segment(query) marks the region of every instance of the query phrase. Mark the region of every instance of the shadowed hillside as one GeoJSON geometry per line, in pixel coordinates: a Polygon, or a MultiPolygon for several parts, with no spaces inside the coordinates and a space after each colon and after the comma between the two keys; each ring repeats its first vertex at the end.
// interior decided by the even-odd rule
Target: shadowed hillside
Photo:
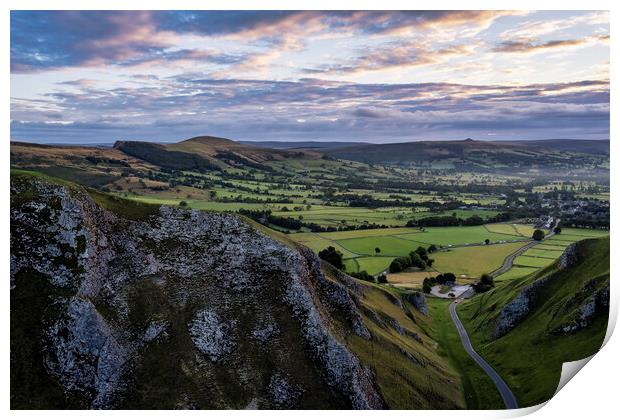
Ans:
{"type": "Polygon", "coordinates": [[[352,160],[372,164],[384,163],[401,164],[409,164],[432,167],[435,162],[462,170],[487,171],[521,168],[536,168],[552,170],[574,166],[579,158],[579,166],[588,163],[594,166],[603,165],[608,161],[609,141],[556,140],[547,141],[501,142],[477,141],[468,139],[461,141],[424,141],[404,143],[378,144],[367,144],[327,150],[326,154],[334,158],[352,160]],[[607,154],[603,153],[606,146],[607,154]]]}
{"type": "Polygon", "coordinates": [[[214,214],[141,204],[84,189],[77,185],[26,172],[14,172],[11,181],[11,408],[358,408],[463,408],[459,379],[447,363],[435,353],[436,343],[423,333],[414,320],[424,315],[397,296],[357,281],[321,263],[308,248],[293,245],[281,235],[231,215],[214,214]]]}

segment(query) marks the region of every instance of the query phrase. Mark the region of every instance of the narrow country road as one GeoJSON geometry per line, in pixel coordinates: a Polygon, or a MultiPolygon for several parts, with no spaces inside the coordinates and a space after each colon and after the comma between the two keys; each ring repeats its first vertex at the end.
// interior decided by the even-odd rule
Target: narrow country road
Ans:
{"type": "MultiPolygon", "coordinates": [[[[524,246],[520,248],[508,256],[506,258],[503,263],[501,267],[497,269],[489,274],[494,278],[509,271],[512,267],[516,258],[531,248],[541,243],[542,241],[535,241],[533,240],[524,246]]],[[[543,241],[548,239],[555,235],[554,229],[559,225],[561,219],[556,219],[554,226],[550,230],[548,234],[543,238],[543,241]]]]}
{"type": "MultiPolygon", "coordinates": [[[[502,398],[507,409],[515,409],[519,407],[516,398],[506,383],[501,377],[475,350],[472,345],[466,330],[459,318],[456,310],[456,306],[460,300],[458,299],[452,302],[449,307],[450,316],[458,331],[462,345],[471,358],[481,367],[494,383],[502,398]]],[[[493,277],[500,275],[511,269],[516,258],[532,247],[542,242],[542,241],[531,241],[527,244],[508,256],[501,267],[491,273],[493,277]]],[[[561,219],[557,219],[555,223],[543,240],[547,240],[555,235],[554,229],[559,225],[561,219]]]]}
{"type": "Polygon", "coordinates": [[[518,408],[518,404],[516,398],[509,387],[497,372],[474,350],[466,330],[460,320],[456,311],[456,306],[458,301],[453,301],[449,307],[450,314],[459,334],[463,346],[471,358],[481,367],[494,383],[502,398],[507,409],[514,409],[518,408]]]}

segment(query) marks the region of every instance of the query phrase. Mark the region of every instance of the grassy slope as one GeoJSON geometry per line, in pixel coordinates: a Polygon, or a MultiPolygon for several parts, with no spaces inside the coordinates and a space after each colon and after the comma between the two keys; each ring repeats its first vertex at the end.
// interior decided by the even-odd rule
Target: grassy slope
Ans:
{"type": "MultiPolygon", "coordinates": [[[[359,357],[362,362],[373,370],[378,385],[389,407],[395,409],[410,409],[463,408],[464,404],[461,385],[459,376],[451,364],[447,362],[443,355],[435,350],[436,344],[435,338],[429,337],[425,331],[428,320],[405,302],[401,300],[402,308],[394,304],[394,300],[400,300],[396,293],[382,286],[354,280],[362,286],[364,292],[360,302],[363,318],[373,337],[370,341],[345,331],[341,331],[349,348],[359,357]],[[411,337],[400,334],[385,321],[385,317],[391,317],[407,330],[419,334],[424,342],[420,343],[411,337]],[[416,365],[404,355],[403,349],[423,361],[424,366],[416,365]],[[370,316],[373,312],[382,320],[382,324],[377,323],[377,318],[370,316]]],[[[295,248],[301,246],[287,235],[272,230],[249,219],[244,220],[258,230],[288,246],[295,248]]],[[[328,280],[336,282],[331,270],[323,270],[328,280]]],[[[336,329],[342,326],[335,323],[336,329]]]]}
{"type": "Polygon", "coordinates": [[[559,381],[562,363],[587,357],[599,349],[606,331],[607,317],[598,317],[590,327],[569,335],[551,335],[548,331],[575,316],[570,301],[590,280],[598,278],[602,282],[609,281],[609,237],[580,242],[578,246],[585,257],[576,265],[560,273],[552,266],[520,279],[503,283],[490,292],[478,296],[459,306],[459,313],[478,352],[499,372],[516,394],[521,406],[531,406],[547,400],[553,395],[559,381]],[[491,340],[491,333],[495,325],[495,321],[502,307],[515,298],[523,287],[548,274],[553,275],[543,289],[541,303],[532,310],[526,319],[506,335],[496,340],[491,340]]]}
{"type": "Polygon", "coordinates": [[[464,407],[462,388],[457,372],[435,348],[436,344],[434,339],[426,335],[422,327],[425,317],[404,302],[404,309],[399,308],[388,295],[397,296],[388,290],[376,285],[364,284],[364,296],[361,300],[364,321],[373,336],[373,340],[366,340],[354,335],[347,336],[347,344],[356,353],[363,363],[372,368],[379,386],[390,408],[399,409],[419,408],[424,409],[455,409],[464,407]],[[401,335],[393,328],[380,325],[369,316],[369,311],[373,311],[381,318],[388,316],[394,319],[404,328],[420,335],[422,344],[408,336],[401,335]],[[410,353],[421,362],[421,366],[406,357],[402,350],[410,353]]]}

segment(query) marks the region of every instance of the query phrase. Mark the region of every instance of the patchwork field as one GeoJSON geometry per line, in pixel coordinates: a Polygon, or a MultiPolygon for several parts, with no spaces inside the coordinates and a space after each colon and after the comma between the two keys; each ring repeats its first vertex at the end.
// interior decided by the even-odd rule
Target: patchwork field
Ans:
{"type": "Polygon", "coordinates": [[[445,247],[458,245],[481,244],[487,239],[494,242],[521,241],[527,239],[519,235],[491,232],[484,226],[439,227],[427,228],[423,231],[415,234],[415,237],[410,234],[395,235],[400,238],[411,240],[428,244],[434,244],[438,246],[445,246],[445,247]]]}
{"type": "MultiPolygon", "coordinates": [[[[440,272],[453,272],[466,282],[479,278],[481,274],[490,272],[501,266],[507,256],[524,245],[529,239],[517,233],[512,224],[492,224],[494,225],[459,227],[435,227],[423,229],[407,228],[376,229],[314,233],[295,233],[287,236],[307,246],[317,253],[330,245],[342,252],[347,272],[367,271],[369,274],[376,275],[387,269],[394,257],[407,255],[419,247],[428,248],[431,244],[450,249],[438,251],[431,256],[436,261],[432,268],[440,272]],[[487,238],[491,241],[491,245],[482,245],[487,238]],[[479,244],[474,247],[469,244],[479,244]]],[[[400,285],[419,286],[423,278],[432,274],[413,271],[395,274],[390,274],[389,281],[400,285]]]]}
{"type": "MultiPolygon", "coordinates": [[[[336,206],[314,205],[309,209],[289,211],[277,211],[284,207],[291,208],[291,204],[279,206],[273,211],[273,215],[297,218],[301,216],[305,222],[310,222],[325,226],[335,227],[348,225],[353,226],[371,223],[393,227],[404,226],[408,220],[417,219],[432,216],[447,216],[456,213],[457,217],[466,218],[475,215],[485,218],[495,216],[498,212],[491,210],[465,210],[438,212],[430,212],[426,207],[387,207],[378,209],[362,208],[353,208],[346,206],[336,206]]],[[[414,202],[433,198],[413,194],[414,202]]],[[[380,193],[369,194],[376,198],[383,198],[380,193]]]]}
{"type": "Polygon", "coordinates": [[[503,281],[517,279],[523,277],[552,264],[560,257],[566,248],[571,244],[584,239],[608,236],[609,232],[605,231],[586,229],[563,228],[561,233],[537,245],[526,251],[523,255],[516,258],[512,269],[505,273],[497,277],[497,281],[503,281]]]}

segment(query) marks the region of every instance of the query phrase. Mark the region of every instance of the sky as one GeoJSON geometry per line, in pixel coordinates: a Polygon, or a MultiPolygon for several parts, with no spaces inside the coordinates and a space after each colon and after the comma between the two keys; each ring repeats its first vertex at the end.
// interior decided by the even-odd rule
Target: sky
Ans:
{"type": "Polygon", "coordinates": [[[517,140],[554,138],[609,139],[609,13],[600,11],[95,11],[11,11],[11,139],[50,143],[106,143],[118,140],[175,141],[205,134],[246,141],[361,141],[377,143],[474,138],[480,140],[517,140]]]}

